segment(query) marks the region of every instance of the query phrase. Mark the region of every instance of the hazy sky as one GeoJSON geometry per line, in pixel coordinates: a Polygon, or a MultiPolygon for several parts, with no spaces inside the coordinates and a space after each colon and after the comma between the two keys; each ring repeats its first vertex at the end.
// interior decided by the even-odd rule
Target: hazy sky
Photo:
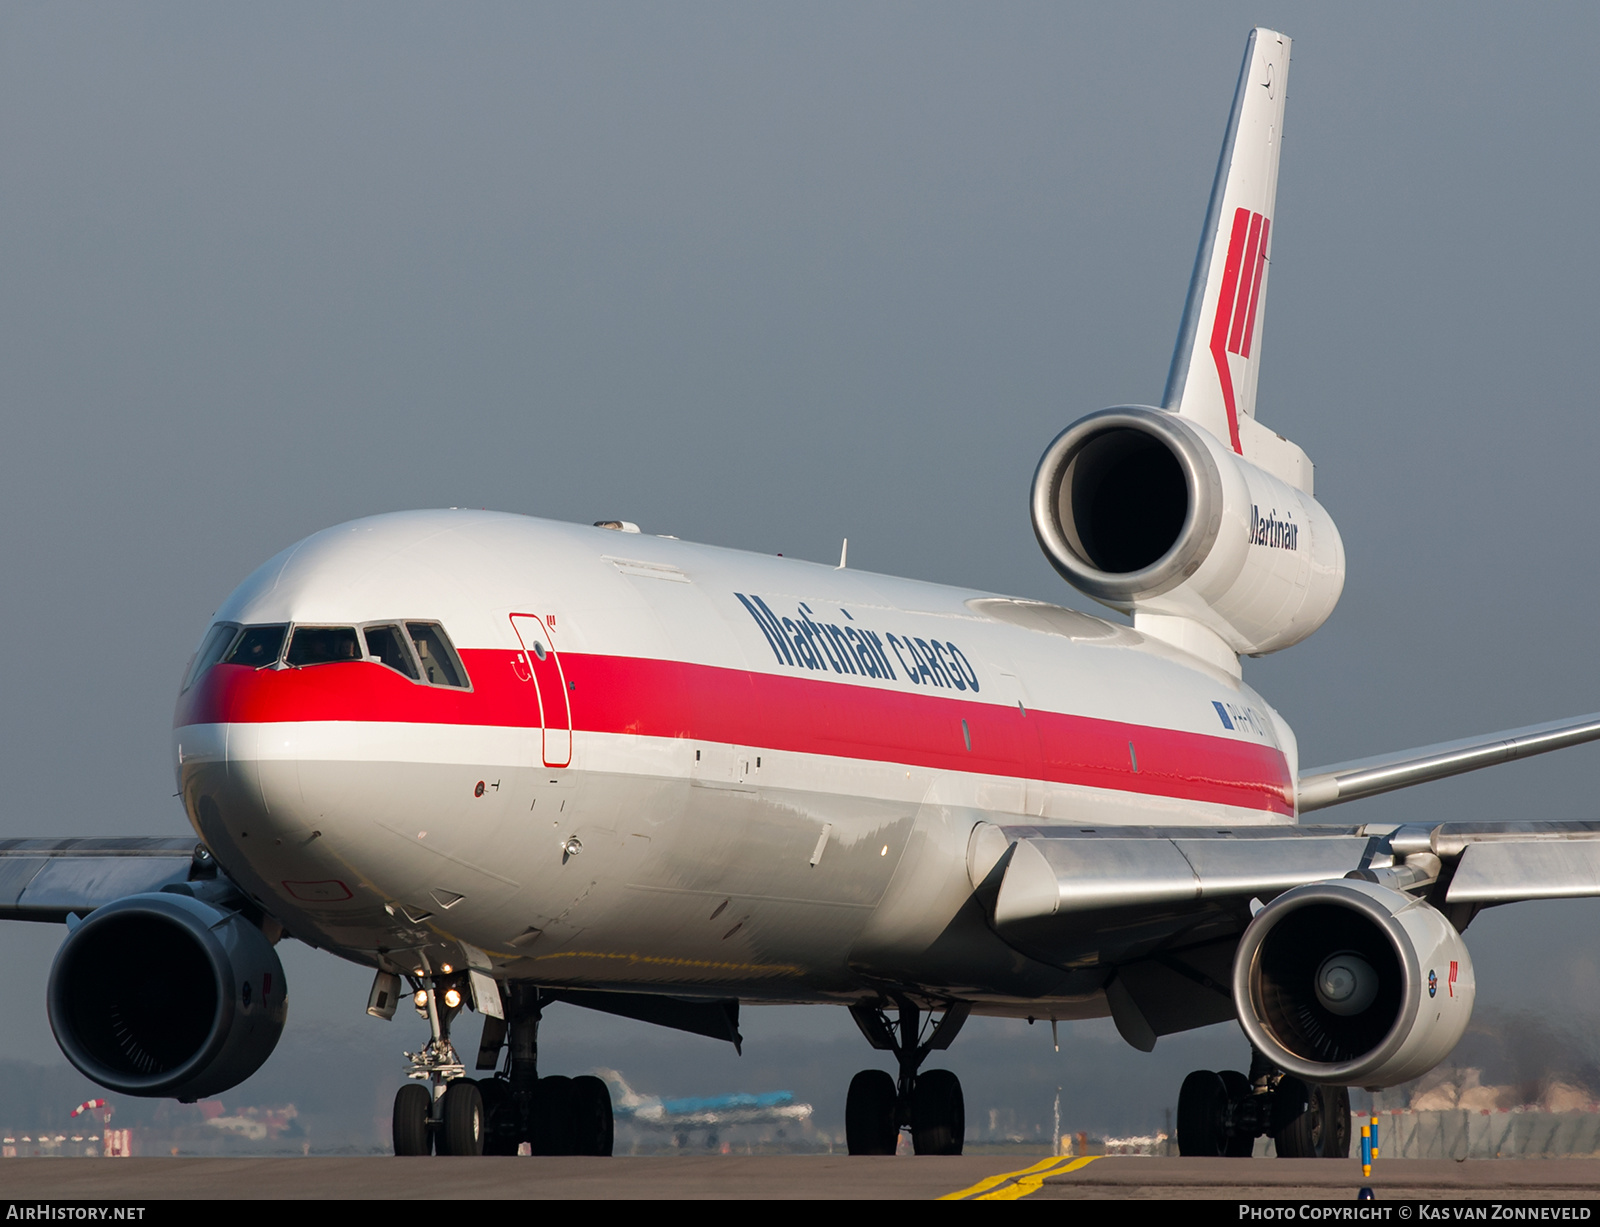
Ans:
{"type": "MultiPolygon", "coordinates": [[[[1297,728],[1306,765],[1600,709],[1595,522],[1599,9],[1593,6],[883,4],[11,5],[0,7],[0,557],[5,635],[0,834],[186,834],[167,755],[177,677],[213,609],[259,562],[306,533],[357,515],[407,507],[478,505],[584,522],[617,516],[690,539],[830,560],[848,535],[853,566],[1075,603],[1038,551],[1026,517],[1032,465],[1061,426],[1102,405],[1159,398],[1246,32],[1263,22],[1295,38],[1258,412],[1317,461],[1317,491],[1343,532],[1350,572],[1341,609],[1309,642],[1245,672],[1297,728]]],[[[1600,1010],[1599,902],[1502,909],[1472,926],[1483,1001],[1590,1019],[1600,1010]]],[[[1348,821],[1591,817],[1600,750],[1591,747],[1327,813],[1348,821]]],[[[0,1014],[11,1054],[57,1062],[41,999],[58,931],[21,925],[0,935],[13,977],[0,1014]]],[[[262,1078],[291,1061],[297,1035],[360,1018],[366,977],[300,951],[289,1038],[262,1078]]],[[[992,1023],[951,1051],[976,1106],[984,1073],[1046,1043],[1035,1030],[992,1023]]],[[[831,1042],[853,1033],[841,1010],[774,1013],[751,1033],[831,1042]]],[[[1182,1041],[1206,1061],[1240,1063],[1244,1044],[1231,1024],[1182,1041]]],[[[375,1025],[348,1040],[394,1051],[417,1037],[375,1025]]],[[[838,1095],[870,1054],[864,1043],[837,1070],[838,1095]]],[[[1151,1057],[1112,1049],[1143,1086],[1151,1057]]]]}

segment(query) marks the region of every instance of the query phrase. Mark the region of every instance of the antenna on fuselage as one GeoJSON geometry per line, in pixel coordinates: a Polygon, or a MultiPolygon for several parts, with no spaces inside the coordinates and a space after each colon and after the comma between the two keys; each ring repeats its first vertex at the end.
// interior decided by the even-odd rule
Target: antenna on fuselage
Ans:
{"type": "Polygon", "coordinates": [[[836,569],[846,569],[847,561],[848,539],[846,536],[842,543],[840,561],[836,569]]]}

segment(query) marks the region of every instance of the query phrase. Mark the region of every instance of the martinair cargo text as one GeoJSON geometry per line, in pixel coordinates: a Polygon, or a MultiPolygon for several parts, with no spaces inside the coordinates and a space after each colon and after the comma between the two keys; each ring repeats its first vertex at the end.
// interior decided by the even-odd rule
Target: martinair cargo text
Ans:
{"type": "Polygon", "coordinates": [[[1032,525],[1046,556],[1068,583],[1132,620],[1114,623],[1043,603],[653,537],[617,520],[589,527],[465,509],[380,515],[316,533],[261,566],[223,603],[182,680],[173,727],[173,764],[195,841],[43,838],[0,843],[0,915],[67,924],[46,994],[54,1035],[76,1068],[115,1092],[191,1100],[233,1087],[262,1065],[285,1026],[288,987],[274,945],[291,937],[374,969],[368,1013],[390,1019],[404,999],[429,1025],[393,1103],[396,1154],[611,1153],[612,1101],[602,1080],[538,1075],[536,1034],[544,1006],[563,1001],[733,1042],[745,1002],[838,1003],[898,1069],[857,1073],[846,1098],[850,1152],[892,1154],[904,1128],[918,1153],[960,1153],[965,1109],[955,1075],[924,1064],[976,1013],[1068,1020],[1109,1015],[1129,1044],[1237,1017],[1252,1052],[1249,1071],[1193,1072],[1179,1094],[1178,1142],[1186,1155],[1244,1155],[1267,1133],[1281,1155],[1346,1155],[1349,1086],[1381,1087],[1416,1077],[1447,1056],[1469,1023],[1475,976],[1461,933],[1486,904],[1600,893],[1600,824],[1305,825],[1305,814],[1336,803],[1600,736],[1595,716],[1306,772],[1291,728],[1240,676],[1239,658],[1293,646],[1329,618],[1343,589],[1344,549],[1302,451],[1255,418],[1290,41],[1258,28],[1246,47],[1162,405],[1106,408],[1072,423],[1044,450],[1031,491],[1032,525]],[[458,1051],[452,1026],[468,1008],[485,1018],[478,1050],[458,1051]]]}

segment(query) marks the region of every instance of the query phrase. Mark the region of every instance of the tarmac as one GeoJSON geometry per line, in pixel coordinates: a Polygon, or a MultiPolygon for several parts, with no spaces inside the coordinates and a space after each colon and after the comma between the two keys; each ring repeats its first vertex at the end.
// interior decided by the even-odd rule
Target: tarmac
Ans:
{"type": "Polygon", "coordinates": [[[34,1158],[0,1159],[0,1199],[13,1202],[84,1201],[139,1203],[176,1199],[239,1200],[341,1199],[810,1200],[1077,1200],[1094,1199],[1347,1201],[1368,1185],[1379,1200],[1600,1200],[1600,1159],[1504,1160],[1382,1160],[1365,1180],[1355,1160],[1205,1159],[1122,1157],[1041,1159],[1031,1163],[987,1154],[955,1157],[711,1156],[560,1158],[136,1158],[119,1160],[34,1158]]]}

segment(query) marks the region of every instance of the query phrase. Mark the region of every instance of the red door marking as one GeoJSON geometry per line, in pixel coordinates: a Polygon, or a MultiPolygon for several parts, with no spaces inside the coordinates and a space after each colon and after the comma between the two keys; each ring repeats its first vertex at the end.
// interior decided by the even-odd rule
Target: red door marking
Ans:
{"type": "Polygon", "coordinates": [[[519,661],[514,662],[514,670],[520,678],[523,672],[515,666],[522,665],[532,679],[542,727],[542,760],[545,766],[560,767],[570,765],[572,752],[572,720],[567,681],[551,635],[543,619],[536,615],[515,613],[510,615],[512,626],[523,649],[519,661]]]}

